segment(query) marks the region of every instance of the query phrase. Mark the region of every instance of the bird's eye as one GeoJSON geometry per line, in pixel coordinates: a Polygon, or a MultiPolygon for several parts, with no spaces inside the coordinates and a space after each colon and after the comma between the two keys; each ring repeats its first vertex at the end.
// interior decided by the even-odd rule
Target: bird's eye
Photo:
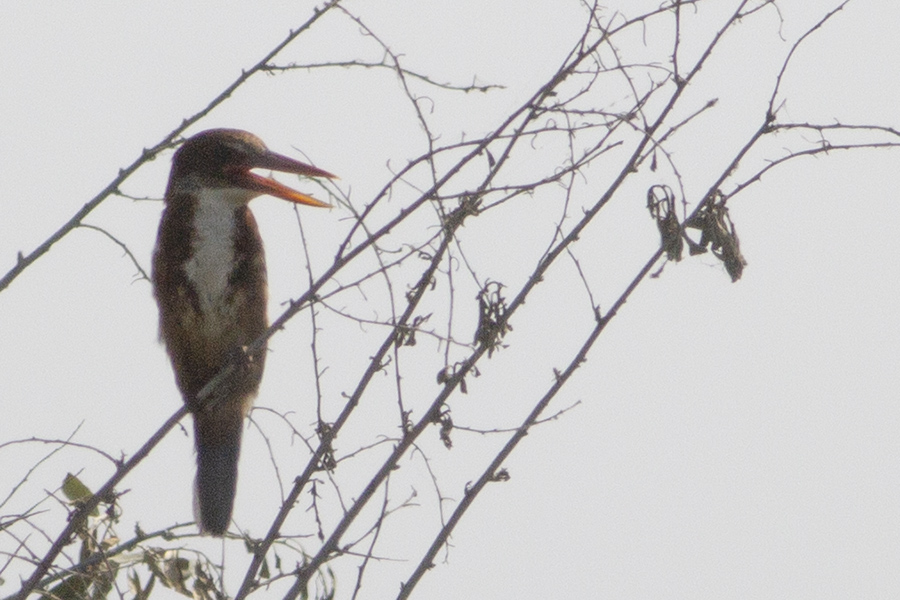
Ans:
{"type": "Polygon", "coordinates": [[[247,170],[243,167],[232,162],[230,163],[225,163],[222,167],[222,171],[225,176],[230,177],[234,177],[240,175],[247,170]]]}

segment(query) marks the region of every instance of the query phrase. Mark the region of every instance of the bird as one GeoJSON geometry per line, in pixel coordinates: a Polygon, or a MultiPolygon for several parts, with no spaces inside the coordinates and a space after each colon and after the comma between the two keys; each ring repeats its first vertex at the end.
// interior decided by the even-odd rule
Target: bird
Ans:
{"type": "Polygon", "coordinates": [[[194,516],[203,535],[224,536],[230,524],[236,490],[237,470],[244,419],[253,404],[263,373],[266,350],[251,355],[245,350],[267,330],[267,278],[263,244],[249,201],[265,194],[307,206],[326,207],[331,206],[252,170],[261,169],[331,179],[333,174],[272,151],[255,135],[238,129],[210,129],[186,139],[173,156],[153,258],[152,284],[159,311],[159,334],[170,359],[179,391],[193,418],[197,466],[194,488],[194,516]],[[228,379],[216,387],[212,398],[200,404],[197,397],[202,388],[228,364],[238,365],[228,379]]]}

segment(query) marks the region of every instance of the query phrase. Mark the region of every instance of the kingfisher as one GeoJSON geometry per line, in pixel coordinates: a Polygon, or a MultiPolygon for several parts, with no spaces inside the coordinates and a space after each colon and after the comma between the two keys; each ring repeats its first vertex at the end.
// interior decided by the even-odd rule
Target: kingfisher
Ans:
{"type": "Polygon", "coordinates": [[[193,417],[197,463],[194,493],[194,514],[202,533],[222,537],[229,527],[234,501],[243,423],[257,393],[265,364],[265,349],[254,355],[246,355],[246,348],[267,331],[267,279],[263,243],[248,203],[256,197],[266,194],[303,205],[326,207],[331,206],[252,170],[261,169],[291,173],[312,177],[335,178],[333,174],[269,150],[256,135],[236,129],[211,129],[192,136],[174,154],[153,258],[152,281],[160,316],[160,337],[170,358],[178,388],[193,417]],[[197,393],[234,358],[239,357],[233,376],[219,386],[211,400],[197,403],[197,393]]]}

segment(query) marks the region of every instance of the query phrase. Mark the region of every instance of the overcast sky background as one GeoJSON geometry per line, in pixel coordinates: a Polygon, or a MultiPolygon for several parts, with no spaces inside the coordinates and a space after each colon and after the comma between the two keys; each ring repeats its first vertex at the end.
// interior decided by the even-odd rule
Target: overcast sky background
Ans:
{"type": "MultiPolygon", "coordinates": [[[[812,598],[891,597],[900,593],[900,374],[900,319],[897,315],[899,210],[895,182],[900,156],[896,151],[866,151],[798,161],[769,175],[730,205],[749,265],[736,285],[712,258],[686,260],[643,284],[607,330],[554,409],[582,402],[562,418],[534,429],[507,464],[512,480],[487,488],[454,534],[452,551],[422,580],[417,598],[812,598]]],[[[309,2],[149,3],[6,1],[0,12],[0,273],[44,240],[139,154],[200,108],[311,14],[309,2]]],[[[0,442],[31,437],[65,438],[81,423],[76,440],[130,455],[180,403],[157,331],[157,315],[149,287],[118,248],[94,231],[78,230],[65,238],[0,294],[0,442]]],[[[507,87],[484,96],[440,94],[435,126],[454,140],[460,130],[481,133],[530,95],[560,64],[583,27],[584,11],[576,1],[414,2],[348,3],[412,67],[440,81],[498,83],[507,87]]],[[[251,130],[277,152],[307,157],[339,177],[361,204],[389,179],[388,168],[422,152],[420,132],[390,73],[339,71],[256,78],[191,131],[223,126],[251,130]]],[[[899,127],[900,5],[886,0],[855,0],[802,48],[785,82],[785,118],[796,121],[874,123],[899,127]]],[[[756,128],[780,60],[788,48],[773,11],[748,20],[692,89],[698,100],[720,96],[724,118],[711,118],[687,138],[700,158],[686,167],[692,193],[702,193],[709,172],[756,128]]],[[[124,483],[126,516],[149,528],[191,519],[192,440],[176,430],[124,483]]],[[[485,368],[513,374],[524,389],[542,390],[552,382],[551,366],[564,367],[574,346],[528,318],[550,295],[514,318],[510,352],[502,351],[485,368]],[[543,367],[514,350],[544,339],[543,367]]],[[[623,197],[600,226],[630,242],[597,255],[607,268],[596,280],[606,307],[659,241],[639,191],[630,203],[623,197]]],[[[265,198],[253,203],[268,250],[273,314],[305,289],[294,216],[286,204],[265,198]]],[[[110,198],[86,222],[109,228],[148,267],[162,203],[110,198]]],[[[257,535],[264,534],[268,478],[256,482],[253,466],[268,460],[260,437],[247,433],[235,517],[257,535]]],[[[354,27],[336,18],[288,50],[283,60],[372,55],[354,27]]],[[[276,338],[258,404],[284,410],[297,374],[283,356],[310,343],[299,325],[276,338]]],[[[500,417],[480,424],[515,426],[530,399],[513,411],[518,394],[508,381],[470,381],[471,402],[492,403],[500,417]]],[[[783,0],[783,34],[789,42],[836,3],[783,0]]],[[[93,457],[69,452],[43,466],[31,479],[32,501],[93,457]]],[[[19,446],[0,450],[0,496],[48,449],[19,446]]],[[[131,177],[122,190],[136,196],[162,197],[169,166],[169,153],[131,177]]],[[[390,597],[415,562],[399,562],[367,582],[368,597],[390,597]]],[[[302,217],[315,237],[346,230],[345,213],[309,210],[302,217]]],[[[456,471],[448,462],[446,494],[456,497],[476,471],[456,471]]],[[[93,463],[82,478],[95,489],[109,476],[108,464],[93,463]]],[[[478,436],[456,435],[455,457],[472,451],[478,436]]],[[[415,560],[396,536],[384,553],[415,560]]],[[[455,399],[454,420],[482,418],[455,399]]],[[[505,247],[509,280],[515,279],[517,248],[505,247]]],[[[410,527],[408,542],[417,547],[433,536],[410,527]]],[[[720,1],[721,13],[705,12],[712,24],[736,3],[720,1]]],[[[630,16],[655,3],[622,3],[630,16]]],[[[13,540],[0,536],[0,552],[14,551],[13,540]]],[[[432,446],[438,469],[449,458],[432,446]]],[[[572,303],[588,306],[579,288],[572,303]]],[[[328,264],[331,248],[315,261],[328,264]]]]}

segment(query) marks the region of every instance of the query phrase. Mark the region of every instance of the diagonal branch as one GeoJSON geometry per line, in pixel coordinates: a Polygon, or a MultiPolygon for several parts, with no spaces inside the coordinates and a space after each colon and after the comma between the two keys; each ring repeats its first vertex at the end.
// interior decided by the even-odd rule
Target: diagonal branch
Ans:
{"type": "Polygon", "coordinates": [[[226,100],[251,77],[265,68],[266,64],[301,34],[307,31],[314,23],[331,9],[339,4],[341,0],[328,0],[322,8],[316,9],[311,17],[297,29],[290,31],[286,38],[249,69],[243,70],[239,76],[204,108],[193,115],[185,119],[154,146],[144,149],[138,158],[126,167],[120,169],[118,175],[104,188],[83,206],[64,224],[36,248],[27,255],[19,254],[16,264],[0,279],[0,292],[6,289],[21,273],[52,248],[52,246],[81,224],[84,218],[88,215],[110,196],[119,193],[119,187],[144,164],[152,160],[163,150],[176,146],[182,133],[206,116],[226,100]]]}

